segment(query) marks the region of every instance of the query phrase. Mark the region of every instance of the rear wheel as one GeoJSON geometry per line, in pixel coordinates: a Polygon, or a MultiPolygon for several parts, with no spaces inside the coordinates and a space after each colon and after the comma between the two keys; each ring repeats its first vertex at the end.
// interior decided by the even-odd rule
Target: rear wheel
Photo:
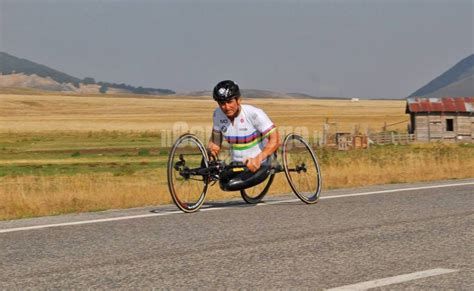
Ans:
{"type": "Polygon", "coordinates": [[[275,174],[270,174],[268,178],[263,182],[255,186],[246,189],[240,190],[241,195],[244,201],[250,204],[255,204],[260,202],[264,197],[267,193],[274,179],[275,174]]]}
{"type": "Polygon", "coordinates": [[[322,182],[320,167],[318,163],[316,155],[311,147],[301,136],[294,134],[290,134],[285,137],[282,148],[283,162],[284,171],[291,188],[296,195],[304,202],[310,204],[318,202],[321,190],[322,182]]]}
{"type": "Polygon", "coordinates": [[[170,152],[169,156],[167,169],[168,187],[172,198],[177,207],[184,212],[195,212],[201,207],[204,201],[208,186],[209,177],[197,174],[196,170],[202,168],[207,168],[209,164],[206,149],[200,140],[195,136],[191,134],[184,134],[176,140],[170,152]]]}

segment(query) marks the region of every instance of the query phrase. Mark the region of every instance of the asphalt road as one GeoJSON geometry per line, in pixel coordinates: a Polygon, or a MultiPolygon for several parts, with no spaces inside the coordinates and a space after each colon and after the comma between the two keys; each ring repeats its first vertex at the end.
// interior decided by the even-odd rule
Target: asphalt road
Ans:
{"type": "Polygon", "coordinates": [[[306,205],[294,200],[295,196],[279,197],[259,206],[247,206],[238,201],[208,203],[206,210],[192,214],[180,214],[173,205],[168,206],[0,222],[0,289],[51,288],[65,289],[94,288],[153,288],[251,289],[270,288],[325,289],[346,286],[350,289],[383,286],[375,289],[441,289],[474,290],[474,250],[473,245],[474,179],[384,186],[323,192],[321,201],[315,205],[306,205]],[[431,275],[416,279],[417,272],[427,271],[431,275]],[[436,274],[436,270],[447,271],[436,274]]]}

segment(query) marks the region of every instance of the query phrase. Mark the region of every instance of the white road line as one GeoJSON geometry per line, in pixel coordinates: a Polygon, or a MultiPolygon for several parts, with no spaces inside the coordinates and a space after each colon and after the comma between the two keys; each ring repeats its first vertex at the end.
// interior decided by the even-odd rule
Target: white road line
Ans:
{"type": "Polygon", "coordinates": [[[363,196],[368,195],[376,194],[389,193],[396,192],[409,191],[427,189],[440,188],[457,186],[474,185],[474,182],[468,182],[466,183],[452,184],[448,184],[429,186],[425,186],[409,188],[405,188],[388,190],[383,190],[370,192],[358,193],[339,195],[330,196],[324,197],[319,198],[321,199],[329,199],[347,197],[363,196]]]}
{"type": "MultiPolygon", "coordinates": [[[[110,218],[90,220],[42,225],[13,228],[4,229],[0,229],[0,233],[7,233],[19,231],[23,231],[56,227],[89,224],[116,221],[159,216],[166,216],[176,214],[184,214],[180,211],[170,211],[168,212],[158,213],[128,216],[110,218]]],[[[461,186],[470,185],[474,185],[474,182],[466,182],[468,183],[448,184],[429,186],[423,186],[417,187],[396,189],[357,193],[328,196],[321,197],[320,200],[327,199],[344,198],[349,197],[370,195],[388,193],[397,192],[418,190],[438,188],[461,186]]],[[[288,199],[290,200],[273,201],[257,204],[259,206],[278,204],[284,203],[295,202],[299,201],[299,199],[288,199]]],[[[202,212],[229,209],[229,207],[212,207],[208,208],[204,208],[200,210],[202,212]]]]}
{"type": "Polygon", "coordinates": [[[401,283],[413,280],[445,274],[459,271],[460,270],[450,269],[436,268],[438,269],[434,269],[428,270],[407,274],[391,277],[384,278],[370,281],[363,282],[355,284],[342,286],[329,289],[326,289],[326,291],[332,291],[355,290],[365,290],[378,287],[385,286],[393,284],[401,283]]]}
{"type": "MultiPolygon", "coordinates": [[[[325,196],[319,198],[320,200],[340,198],[363,196],[388,193],[408,191],[428,189],[439,188],[470,185],[474,185],[474,182],[469,182],[465,183],[453,184],[448,184],[429,186],[424,186],[408,188],[385,190],[358,193],[346,194],[339,195],[325,196]]],[[[293,199],[289,200],[273,201],[259,204],[257,205],[261,206],[284,203],[301,201],[298,199],[293,199]]]]}
{"type": "Polygon", "coordinates": [[[181,214],[181,211],[171,211],[169,212],[158,213],[130,216],[118,217],[102,219],[91,220],[61,223],[54,224],[40,225],[24,227],[13,228],[5,229],[0,230],[0,233],[5,233],[18,231],[22,231],[39,229],[56,227],[65,226],[79,225],[86,224],[90,224],[104,222],[116,221],[134,219],[139,218],[143,218],[159,216],[165,216],[175,214],[181,214]]]}

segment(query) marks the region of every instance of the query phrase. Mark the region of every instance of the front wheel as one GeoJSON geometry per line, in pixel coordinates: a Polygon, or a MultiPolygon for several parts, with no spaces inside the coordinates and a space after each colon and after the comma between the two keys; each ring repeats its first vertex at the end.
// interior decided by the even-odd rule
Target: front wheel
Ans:
{"type": "Polygon", "coordinates": [[[241,195],[244,201],[250,204],[255,204],[260,202],[264,197],[267,193],[274,179],[275,174],[270,174],[270,176],[263,182],[253,187],[248,188],[246,189],[240,190],[241,195]]]}
{"type": "Polygon", "coordinates": [[[300,136],[292,133],[287,135],[284,140],[282,148],[283,164],[286,177],[292,189],[296,196],[306,203],[311,204],[318,202],[321,190],[322,182],[320,167],[316,156],[310,145],[300,136]]]}
{"type": "Polygon", "coordinates": [[[184,134],[177,139],[170,151],[167,168],[168,187],[173,201],[178,208],[185,212],[195,212],[201,207],[204,201],[208,187],[209,177],[199,174],[197,170],[208,167],[208,156],[205,148],[201,141],[195,136],[191,134],[184,134]]]}

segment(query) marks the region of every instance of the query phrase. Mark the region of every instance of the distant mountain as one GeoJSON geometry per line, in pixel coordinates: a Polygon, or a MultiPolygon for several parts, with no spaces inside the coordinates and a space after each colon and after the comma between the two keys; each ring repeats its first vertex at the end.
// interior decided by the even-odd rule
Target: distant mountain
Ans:
{"type": "Polygon", "coordinates": [[[88,77],[81,79],[28,60],[15,57],[4,52],[0,52],[0,87],[15,87],[30,88],[53,91],[59,91],[85,93],[128,93],[152,95],[166,95],[176,93],[172,90],[156,88],[136,87],[122,83],[120,84],[108,82],[96,82],[94,78],[88,77]]]}
{"type": "MultiPolygon", "coordinates": [[[[244,98],[249,98],[262,99],[269,98],[302,99],[349,99],[351,98],[337,97],[317,97],[301,93],[281,93],[267,90],[247,89],[241,89],[241,93],[244,98]]],[[[212,96],[212,91],[195,91],[183,93],[183,95],[192,96],[212,96]]]]}
{"type": "Polygon", "coordinates": [[[292,97],[284,93],[280,93],[272,91],[267,90],[247,89],[242,89],[241,94],[246,98],[261,98],[259,99],[266,98],[292,98],[292,97]]]}
{"type": "MultiPolygon", "coordinates": [[[[246,98],[292,98],[292,97],[286,94],[271,91],[265,90],[264,90],[242,89],[241,92],[242,96],[246,98]]],[[[183,92],[180,94],[187,96],[212,96],[212,91],[194,91],[190,92],[183,92]]]]}
{"type": "Polygon", "coordinates": [[[353,98],[345,97],[318,97],[306,94],[300,93],[287,93],[285,94],[293,98],[306,99],[322,99],[341,100],[349,100],[353,98]]]}
{"type": "Polygon", "coordinates": [[[471,55],[462,60],[445,72],[424,86],[407,97],[443,97],[447,96],[454,97],[461,97],[474,96],[474,54],[471,55]]]}

